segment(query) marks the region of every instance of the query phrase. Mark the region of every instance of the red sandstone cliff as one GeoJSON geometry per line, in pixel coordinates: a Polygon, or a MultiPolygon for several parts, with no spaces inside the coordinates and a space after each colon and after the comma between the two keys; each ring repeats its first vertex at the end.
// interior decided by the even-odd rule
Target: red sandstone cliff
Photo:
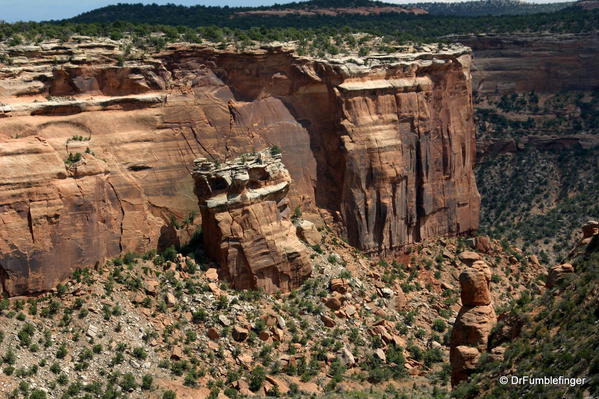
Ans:
{"type": "Polygon", "coordinates": [[[311,211],[321,210],[332,217],[351,244],[369,251],[390,250],[437,235],[451,235],[478,228],[479,198],[472,171],[475,149],[470,88],[470,55],[467,49],[458,47],[440,52],[403,54],[395,57],[373,57],[365,62],[298,59],[292,52],[274,48],[242,54],[199,47],[174,48],[147,61],[128,62],[116,67],[117,52],[111,43],[83,44],[20,47],[12,50],[14,65],[0,67],[0,193],[0,264],[3,289],[12,295],[51,288],[75,268],[91,266],[126,251],[143,251],[172,244],[177,236],[170,222],[173,216],[182,219],[198,207],[190,172],[195,158],[204,157],[223,162],[249,150],[276,144],[283,149],[283,160],[294,180],[289,199],[311,211]],[[83,153],[81,161],[65,165],[69,154],[83,153]]]}

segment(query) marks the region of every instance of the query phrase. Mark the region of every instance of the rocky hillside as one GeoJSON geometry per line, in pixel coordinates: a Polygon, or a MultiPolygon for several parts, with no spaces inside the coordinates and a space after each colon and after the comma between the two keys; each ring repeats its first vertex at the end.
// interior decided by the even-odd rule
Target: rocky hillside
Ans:
{"type": "MultiPolygon", "coordinates": [[[[8,398],[235,398],[245,396],[306,397],[310,395],[333,397],[382,397],[386,395],[415,398],[442,397],[449,391],[449,332],[460,307],[459,274],[475,261],[487,264],[493,302],[506,304],[524,292],[539,290],[543,268],[514,248],[504,247],[486,237],[430,240],[415,247],[412,253],[393,261],[369,256],[347,245],[322,224],[301,243],[314,266],[312,276],[299,288],[285,294],[235,290],[221,278],[196,239],[181,255],[171,248],[158,255],[153,250],[143,255],[129,253],[92,269],[76,270],[71,279],[51,293],[35,297],[0,300],[0,396],[8,398]]],[[[298,230],[307,223],[300,215],[293,218],[298,230]]]]}
{"type": "Polygon", "coordinates": [[[179,45],[154,54],[109,39],[98,42],[78,36],[71,43],[52,42],[29,46],[4,46],[11,62],[0,67],[0,166],[5,172],[0,190],[0,266],[3,289],[11,295],[41,291],[53,287],[76,268],[92,266],[124,253],[179,246],[188,239],[199,219],[191,170],[195,158],[203,157],[221,163],[256,149],[277,146],[294,182],[290,190],[291,210],[297,207],[325,221],[352,245],[367,251],[389,251],[433,237],[463,233],[478,228],[479,198],[474,178],[475,143],[470,80],[470,51],[462,46],[405,46],[388,55],[319,57],[297,56],[297,47],[273,46],[248,51],[199,45],[179,45]]]}
{"type": "Polygon", "coordinates": [[[516,243],[525,250],[535,252],[546,261],[557,261],[567,254],[569,242],[574,238],[580,225],[598,214],[596,200],[599,188],[597,159],[599,152],[599,83],[597,79],[599,44],[596,35],[577,34],[573,35],[498,35],[462,37],[458,39],[471,45],[476,56],[473,76],[478,149],[477,181],[482,197],[481,228],[485,233],[516,243]]]}
{"type": "Polygon", "coordinates": [[[458,398],[495,397],[507,398],[534,397],[554,398],[573,397],[596,397],[599,393],[599,359],[596,349],[599,344],[599,335],[595,332],[599,317],[597,306],[599,295],[599,222],[593,221],[584,226],[582,238],[566,259],[568,263],[556,265],[550,269],[547,281],[547,290],[540,296],[522,296],[499,316],[500,321],[489,337],[489,348],[504,346],[504,356],[500,358],[489,356],[481,359],[478,371],[473,374],[470,381],[459,386],[452,394],[458,398]],[[514,376],[578,378],[578,382],[554,384],[498,384],[500,376],[508,376],[508,382],[514,376]]]}

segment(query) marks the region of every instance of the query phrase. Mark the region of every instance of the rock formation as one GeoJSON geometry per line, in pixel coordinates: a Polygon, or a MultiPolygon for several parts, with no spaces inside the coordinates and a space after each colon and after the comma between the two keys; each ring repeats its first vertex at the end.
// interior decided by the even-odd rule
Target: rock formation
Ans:
{"type": "Polygon", "coordinates": [[[547,288],[552,288],[562,282],[567,275],[574,272],[574,266],[568,263],[556,265],[551,267],[548,274],[546,285],[547,288]]]}
{"type": "Polygon", "coordinates": [[[586,239],[594,236],[599,235],[599,221],[591,220],[586,223],[582,228],[583,238],[581,239],[585,240],[586,239]]]}
{"type": "Polygon", "coordinates": [[[195,161],[193,175],[195,182],[195,190],[200,202],[204,242],[207,252],[220,263],[223,275],[238,289],[261,289],[267,292],[286,291],[298,287],[311,274],[311,265],[305,245],[298,240],[296,228],[290,220],[291,213],[287,196],[291,180],[290,175],[282,163],[280,154],[272,155],[268,150],[254,154],[248,154],[222,165],[201,158],[195,161]]]}
{"type": "MultiPolygon", "coordinates": [[[[580,257],[589,250],[590,247],[593,240],[597,241],[597,237],[599,237],[599,222],[594,220],[590,220],[582,226],[582,236],[568,255],[566,261],[571,262],[580,257]]],[[[570,273],[575,273],[575,269],[572,263],[564,263],[555,265],[550,268],[547,276],[546,287],[550,289],[559,285],[570,273]]]]}
{"type": "Polygon", "coordinates": [[[491,274],[488,265],[482,261],[476,261],[473,265],[462,272],[459,277],[461,289],[461,296],[462,306],[459,312],[452,330],[450,342],[450,361],[452,369],[451,381],[453,386],[466,379],[476,368],[482,353],[487,351],[488,340],[492,329],[498,321],[494,309],[489,288],[491,274]]]}
{"type": "Polygon", "coordinates": [[[300,204],[305,211],[321,214],[355,246],[367,251],[388,251],[438,235],[454,235],[478,228],[480,200],[472,170],[475,154],[470,81],[470,50],[464,47],[408,49],[398,54],[329,60],[298,57],[290,48],[272,47],[242,53],[199,46],[181,46],[119,65],[119,42],[78,38],[78,43],[52,43],[3,49],[13,62],[0,68],[0,167],[4,172],[0,186],[0,269],[6,291],[11,295],[50,289],[78,267],[90,267],[128,251],[140,252],[179,244],[185,239],[170,221],[185,219],[198,208],[189,167],[198,156],[224,162],[252,149],[277,145],[283,149],[283,159],[294,182],[288,196],[294,207],[300,204]]]}

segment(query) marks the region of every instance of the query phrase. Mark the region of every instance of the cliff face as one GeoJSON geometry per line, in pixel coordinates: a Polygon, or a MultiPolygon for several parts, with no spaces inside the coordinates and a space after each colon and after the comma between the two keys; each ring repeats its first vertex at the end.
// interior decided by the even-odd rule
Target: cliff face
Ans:
{"type": "Polygon", "coordinates": [[[377,68],[355,65],[333,64],[293,59],[288,54],[240,56],[216,54],[210,56],[210,63],[218,67],[214,71],[226,81],[240,100],[257,101],[263,98],[277,97],[302,124],[308,136],[310,148],[299,145],[285,155],[293,179],[299,179],[300,195],[320,208],[326,210],[342,224],[342,231],[349,243],[369,252],[393,249],[431,237],[468,231],[478,227],[479,197],[471,170],[475,156],[475,147],[471,100],[470,55],[463,49],[454,52],[431,55],[413,55],[402,60],[387,60],[389,64],[377,68]],[[315,164],[304,164],[305,159],[314,160],[315,164]],[[306,180],[313,183],[303,185],[306,180]]]}
{"type": "Polygon", "coordinates": [[[472,171],[475,151],[470,90],[469,52],[457,47],[439,52],[405,54],[391,59],[374,58],[356,63],[301,59],[282,49],[261,50],[242,54],[199,47],[174,48],[145,61],[128,62],[116,67],[119,52],[113,43],[85,43],[10,48],[13,64],[0,68],[0,166],[4,173],[0,187],[0,264],[3,289],[12,295],[49,289],[77,267],[87,267],[124,252],[163,248],[185,238],[172,227],[172,218],[181,220],[198,209],[191,172],[194,158],[202,157],[223,162],[256,148],[278,145],[283,149],[283,160],[293,180],[289,194],[291,202],[309,211],[320,211],[327,221],[334,221],[351,244],[370,251],[390,250],[437,235],[452,235],[478,227],[479,198],[472,171]]]}
{"type": "Polygon", "coordinates": [[[456,37],[452,39],[471,47],[475,55],[474,80],[473,88],[482,94],[502,94],[506,93],[535,91],[539,93],[552,93],[568,90],[587,90],[599,86],[599,77],[596,72],[599,68],[599,37],[597,33],[567,34],[548,33],[532,35],[526,34],[466,36],[456,37]]]}

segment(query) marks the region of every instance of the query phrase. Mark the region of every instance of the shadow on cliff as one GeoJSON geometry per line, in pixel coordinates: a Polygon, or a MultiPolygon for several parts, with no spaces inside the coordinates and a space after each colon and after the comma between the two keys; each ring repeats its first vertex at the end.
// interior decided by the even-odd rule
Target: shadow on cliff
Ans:
{"type": "Polygon", "coordinates": [[[204,265],[211,262],[204,248],[203,234],[201,226],[189,226],[194,228],[193,232],[189,233],[189,230],[179,229],[172,225],[164,225],[161,230],[161,234],[158,245],[158,250],[161,254],[173,247],[178,253],[192,258],[200,265],[204,265]]]}
{"type": "Polygon", "coordinates": [[[1,263],[0,265],[0,297],[1,297],[8,294],[5,284],[6,284],[6,280],[8,279],[8,275],[1,263]]]}

